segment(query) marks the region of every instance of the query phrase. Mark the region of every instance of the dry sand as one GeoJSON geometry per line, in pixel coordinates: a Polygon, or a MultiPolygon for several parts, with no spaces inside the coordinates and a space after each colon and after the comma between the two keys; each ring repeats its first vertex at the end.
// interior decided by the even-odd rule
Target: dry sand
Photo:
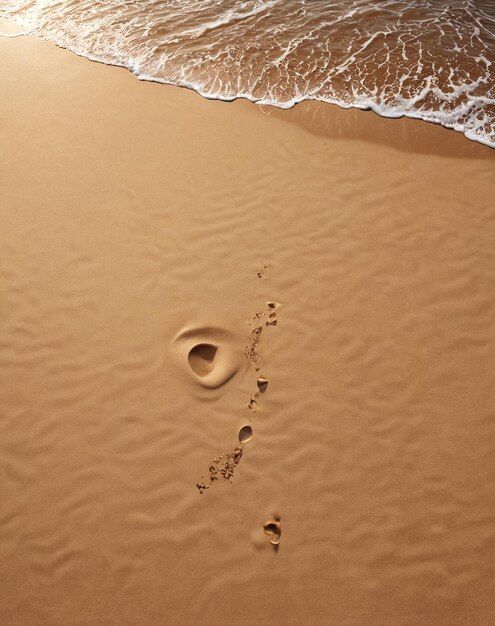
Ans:
{"type": "Polygon", "coordinates": [[[372,114],[309,103],[286,113],[241,102],[212,102],[184,89],[140,82],[125,70],[93,63],[41,41],[26,37],[0,40],[0,486],[0,622],[3,626],[229,624],[485,625],[495,621],[495,384],[495,152],[447,130],[408,120],[383,120],[372,114]],[[253,436],[237,453],[239,429],[250,424],[253,436]],[[257,387],[259,375],[269,382],[262,394],[257,387]]]}

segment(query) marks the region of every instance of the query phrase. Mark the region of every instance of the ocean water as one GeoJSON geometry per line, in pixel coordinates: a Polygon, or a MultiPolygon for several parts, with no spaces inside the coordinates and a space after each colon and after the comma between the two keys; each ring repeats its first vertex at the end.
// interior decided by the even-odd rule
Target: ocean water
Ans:
{"type": "Polygon", "coordinates": [[[410,1],[376,0],[168,0],[0,0],[0,16],[17,21],[25,30],[94,60],[126,67],[140,78],[190,87],[206,97],[228,100],[240,97],[285,108],[308,98],[350,107],[369,109],[388,117],[408,116],[438,123],[463,133],[470,139],[495,147],[495,0],[414,0],[410,1]]]}

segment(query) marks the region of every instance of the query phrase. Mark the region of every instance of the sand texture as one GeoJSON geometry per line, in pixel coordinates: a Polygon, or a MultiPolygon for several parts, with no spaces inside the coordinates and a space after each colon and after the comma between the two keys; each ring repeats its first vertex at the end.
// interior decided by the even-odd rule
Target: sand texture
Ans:
{"type": "Polygon", "coordinates": [[[32,37],[0,39],[0,622],[2,626],[322,625],[431,626],[488,625],[495,621],[495,152],[444,129],[409,120],[384,120],[372,114],[309,103],[286,112],[243,102],[221,103],[178,88],[139,81],[125,70],[90,62],[32,37]]]}

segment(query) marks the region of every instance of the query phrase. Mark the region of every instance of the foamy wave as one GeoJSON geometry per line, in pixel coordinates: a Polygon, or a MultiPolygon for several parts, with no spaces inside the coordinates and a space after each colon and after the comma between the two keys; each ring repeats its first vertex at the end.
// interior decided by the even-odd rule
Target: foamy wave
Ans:
{"type": "Polygon", "coordinates": [[[350,107],[372,110],[385,117],[407,116],[438,123],[463,133],[470,139],[495,147],[495,7],[491,1],[458,0],[448,5],[422,1],[358,0],[342,2],[291,0],[172,0],[166,4],[157,0],[101,1],[5,0],[0,5],[0,15],[16,20],[24,29],[93,60],[125,66],[140,78],[188,87],[209,98],[228,100],[246,98],[255,102],[288,108],[304,100],[313,99],[350,107]]]}

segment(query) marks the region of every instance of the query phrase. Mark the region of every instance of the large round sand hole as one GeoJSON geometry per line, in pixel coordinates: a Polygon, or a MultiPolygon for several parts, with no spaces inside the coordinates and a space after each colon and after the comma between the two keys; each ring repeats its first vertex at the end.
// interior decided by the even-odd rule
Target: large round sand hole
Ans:
{"type": "Polygon", "coordinates": [[[215,356],[217,351],[217,347],[211,344],[198,344],[191,349],[188,356],[189,365],[195,374],[201,377],[208,375],[213,369],[215,356]]]}

